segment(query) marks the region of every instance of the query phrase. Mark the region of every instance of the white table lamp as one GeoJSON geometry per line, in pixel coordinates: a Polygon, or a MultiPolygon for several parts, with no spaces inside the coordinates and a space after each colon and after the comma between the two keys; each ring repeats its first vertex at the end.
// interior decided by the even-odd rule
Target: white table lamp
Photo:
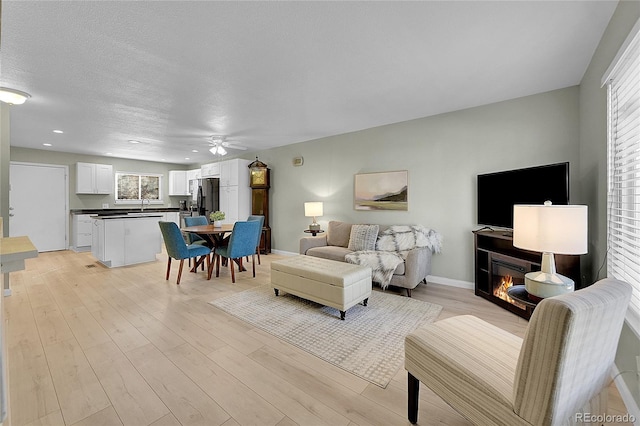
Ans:
{"type": "Polygon", "coordinates": [[[587,206],[577,205],[553,205],[548,201],[543,205],[514,205],[513,245],[519,248],[543,253],[542,258],[541,271],[526,273],[525,278],[525,289],[529,294],[539,298],[544,298],[566,293],[574,290],[574,281],[567,277],[556,273],[554,253],[560,254],[575,255],[587,253],[587,231],[588,227],[587,216],[587,206]]]}
{"type": "Polygon", "coordinates": [[[305,214],[306,217],[313,217],[313,222],[309,226],[309,230],[320,230],[320,225],[316,221],[316,217],[323,215],[323,202],[304,202],[305,214]]]}

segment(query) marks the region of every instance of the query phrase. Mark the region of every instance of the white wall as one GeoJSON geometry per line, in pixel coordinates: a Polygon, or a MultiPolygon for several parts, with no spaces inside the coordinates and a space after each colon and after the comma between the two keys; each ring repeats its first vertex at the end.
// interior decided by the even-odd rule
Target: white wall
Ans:
{"type": "Polygon", "coordinates": [[[277,148],[258,153],[260,159],[272,168],[271,221],[274,249],[297,253],[299,240],[311,219],[304,217],[303,206],[304,201],[324,201],[324,216],[318,219],[325,230],[329,220],[341,220],[355,223],[420,224],[436,229],[445,237],[443,253],[434,257],[432,275],[468,282],[473,282],[473,240],[471,231],[477,228],[475,219],[476,191],[476,174],[565,161],[570,161],[572,202],[577,202],[579,159],[578,87],[564,89],[475,108],[445,114],[277,148]],[[353,210],[353,180],[356,173],[377,172],[395,170],[409,170],[409,212],[375,211],[365,212],[353,210]],[[304,164],[301,168],[292,166],[292,157],[304,156],[304,164]]]}

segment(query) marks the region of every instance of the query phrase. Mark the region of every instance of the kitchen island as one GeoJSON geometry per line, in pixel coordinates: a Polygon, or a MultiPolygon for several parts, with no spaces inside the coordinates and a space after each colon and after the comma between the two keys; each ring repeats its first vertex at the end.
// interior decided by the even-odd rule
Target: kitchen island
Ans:
{"type": "Polygon", "coordinates": [[[156,254],[161,253],[161,234],[159,230],[158,222],[164,219],[164,215],[160,213],[131,213],[121,215],[93,216],[92,243],[91,249],[94,257],[101,263],[108,267],[117,267],[147,262],[156,261],[156,254]]]}

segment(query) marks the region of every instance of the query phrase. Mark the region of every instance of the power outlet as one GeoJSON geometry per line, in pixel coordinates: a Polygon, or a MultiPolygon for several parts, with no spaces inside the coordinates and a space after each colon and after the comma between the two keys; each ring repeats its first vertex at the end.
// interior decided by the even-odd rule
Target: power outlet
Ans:
{"type": "Polygon", "coordinates": [[[103,209],[107,209],[109,208],[109,204],[107,203],[103,203],[102,206],[103,209]]]}

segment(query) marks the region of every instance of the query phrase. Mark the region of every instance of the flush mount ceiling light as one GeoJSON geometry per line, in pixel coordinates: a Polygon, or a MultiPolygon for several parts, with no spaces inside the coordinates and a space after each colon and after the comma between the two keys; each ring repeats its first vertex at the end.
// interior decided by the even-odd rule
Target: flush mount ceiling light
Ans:
{"type": "Polygon", "coordinates": [[[0,87],[0,101],[13,105],[19,105],[25,103],[26,100],[32,96],[27,93],[17,90],[4,87],[0,87]]]}

